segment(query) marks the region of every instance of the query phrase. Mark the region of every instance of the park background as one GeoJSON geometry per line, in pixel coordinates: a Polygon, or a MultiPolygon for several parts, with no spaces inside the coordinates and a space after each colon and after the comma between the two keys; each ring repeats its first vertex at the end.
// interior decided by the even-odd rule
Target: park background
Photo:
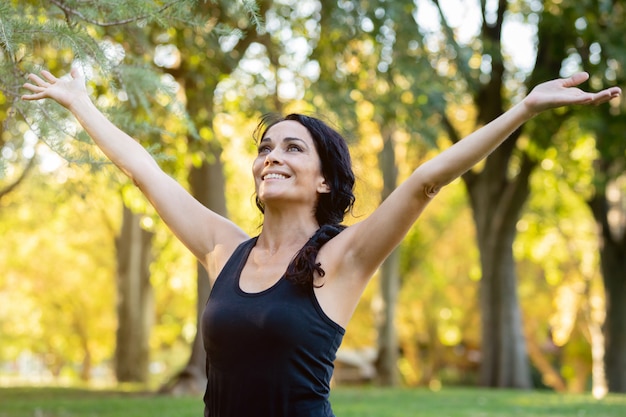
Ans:
{"type": "MultiPolygon", "coordinates": [[[[229,217],[253,235],[263,221],[255,207],[250,166],[256,149],[251,135],[261,114],[268,112],[302,112],[322,115],[347,135],[357,173],[357,204],[346,224],[367,215],[415,167],[515,104],[538,82],[584,70],[592,74],[584,89],[595,90],[625,83],[624,3],[617,1],[306,0],[216,1],[8,1],[0,3],[0,236],[0,386],[25,384],[103,386],[135,384],[154,391],[197,394],[203,390],[204,356],[196,334],[196,318],[209,292],[204,272],[164,226],[135,187],[105,161],[67,112],[52,102],[21,103],[26,74],[45,68],[63,75],[75,64],[86,74],[91,95],[102,110],[153,153],[163,168],[210,208],[229,217]]],[[[626,393],[626,122],[623,98],[596,108],[556,109],[529,121],[483,163],[443,190],[370,284],[347,331],[337,365],[336,384],[373,383],[383,386],[425,387],[468,386],[551,389],[561,393],[626,393]]]]}

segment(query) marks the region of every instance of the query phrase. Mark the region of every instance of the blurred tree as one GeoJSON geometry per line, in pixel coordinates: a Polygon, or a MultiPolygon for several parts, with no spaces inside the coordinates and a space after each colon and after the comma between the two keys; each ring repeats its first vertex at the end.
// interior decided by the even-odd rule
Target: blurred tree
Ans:
{"type": "MultiPolygon", "coordinates": [[[[0,297],[3,308],[0,314],[0,330],[3,342],[0,357],[2,361],[15,361],[22,355],[31,355],[43,362],[54,378],[79,378],[86,383],[90,381],[96,369],[110,359],[114,346],[115,315],[112,301],[115,291],[111,276],[114,266],[113,239],[117,196],[108,186],[109,179],[103,175],[91,173],[86,181],[87,170],[63,167],[50,172],[37,166],[24,185],[6,197],[0,213],[0,231],[3,237],[3,249],[0,259],[0,268],[3,272],[0,282],[0,297]],[[92,186],[101,191],[94,197],[89,191],[92,186]]],[[[36,377],[48,381],[46,374],[42,372],[36,377]]]]}
{"type": "MultiPolygon", "coordinates": [[[[86,72],[99,104],[104,109],[120,100],[129,102],[133,109],[132,116],[126,112],[111,113],[111,118],[124,130],[147,143],[158,143],[163,133],[161,129],[153,128],[151,109],[160,109],[163,114],[168,114],[172,103],[171,88],[164,84],[157,73],[145,60],[145,55],[128,55],[122,44],[116,42],[106,33],[116,32],[112,28],[123,27],[142,46],[146,23],[163,24],[170,19],[195,24],[189,14],[192,1],[174,2],[161,5],[141,0],[123,3],[106,1],[94,4],[77,1],[57,1],[52,8],[38,2],[10,2],[2,5],[3,47],[3,82],[9,108],[22,117],[32,131],[52,149],[68,160],[96,163],[91,147],[69,147],[65,142],[67,135],[76,136],[72,130],[57,121],[66,119],[67,115],[60,107],[46,103],[28,104],[19,102],[19,88],[28,72],[37,72],[37,66],[43,66],[57,73],[66,71],[72,61],[86,72]],[[98,70],[107,75],[101,79],[93,72],[98,70]],[[107,76],[111,76],[118,85],[109,85],[107,76]],[[72,155],[67,151],[71,149],[82,151],[72,155]]],[[[149,282],[149,265],[151,258],[150,233],[140,228],[141,215],[126,207],[120,236],[117,240],[118,256],[118,337],[116,356],[118,381],[148,381],[148,346],[151,311],[151,288],[149,282]]],[[[88,141],[83,132],[78,132],[78,143],[88,141]]],[[[15,148],[22,140],[17,136],[9,145],[15,148]]]]}
{"type": "MultiPolygon", "coordinates": [[[[397,157],[399,142],[408,141],[406,147],[411,154],[425,151],[422,141],[434,143],[437,104],[429,102],[436,97],[439,84],[430,82],[430,66],[417,46],[423,42],[414,19],[415,3],[411,1],[383,2],[346,2],[322,1],[319,37],[312,56],[320,65],[320,79],[311,86],[313,102],[341,120],[344,128],[353,130],[364,138],[374,138],[382,180],[380,199],[384,200],[397,185],[400,173],[397,157]],[[413,135],[409,140],[407,131],[413,135]]],[[[377,309],[378,341],[377,376],[382,385],[395,385],[399,382],[397,365],[399,349],[395,323],[397,298],[401,284],[399,272],[399,250],[395,250],[385,261],[380,270],[381,303],[377,309]]]]}
{"type": "MultiPolygon", "coordinates": [[[[574,142],[566,139],[573,133],[566,131],[579,128],[573,119],[564,128],[565,133],[556,138],[554,142],[560,149],[553,147],[546,151],[540,166],[531,177],[532,194],[517,227],[518,235],[514,248],[520,279],[520,297],[525,319],[525,331],[529,354],[533,364],[541,375],[541,380],[534,381],[537,386],[547,386],[559,391],[571,390],[584,385],[591,370],[592,347],[596,341],[592,329],[598,328],[599,322],[595,317],[601,310],[602,295],[598,288],[601,282],[597,264],[597,244],[593,219],[588,209],[577,193],[570,189],[564,177],[577,177],[580,184],[591,181],[593,153],[589,152],[593,145],[593,139],[588,135],[581,136],[574,142]],[[580,372],[571,373],[566,370],[577,361],[580,372]],[[581,364],[587,364],[584,373],[581,364]]],[[[594,369],[594,379],[598,376],[594,369]]]]}
{"type": "Polygon", "coordinates": [[[480,278],[477,247],[467,244],[475,235],[470,209],[467,204],[466,194],[461,182],[446,187],[432,203],[431,208],[424,213],[419,226],[409,233],[402,248],[401,266],[402,286],[398,302],[397,324],[402,355],[399,364],[405,382],[411,385],[428,386],[434,389],[455,384],[474,385],[477,379],[480,339],[480,321],[476,282],[480,278]]]}
{"type": "MultiPolygon", "coordinates": [[[[155,104],[156,94],[148,98],[144,94],[145,89],[167,94],[155,73],[146,68],[138,71],[137,63],[142,64],[141,59],[124,59],[126,53],[120,46],[105,37],[106,33],[103,29],[123,25],[141,25],[141,21],[165,18],[159,14],[167,10],[174,13],[177,19],[185,15],[170,5],[158,8],[148,2],[139,1],[125,3],[126,7],[120,8],[118,2],[101,2],[97,7],[79,2],[59,2],[52,8],[33,8],[33,13],[49,26],[67,33],[69,50],[68,56],[74,56],[74,66],[79,62],[86,71],[92,61],[106,72],[112,73],[121,85],[124,96],[135,108],[135,120],[150,124],[149,108],[155,104]],[[74,39],[83,36],[87,49],[75,43],[74,39]]],[[[117,290],[118,322],[115,358],[115,368],[118,381],[148,382],[148,347],[152,314],[152,293],[149,278],[149,267],[151,260],[151,233],[141,228],[141,215],[133,212],[128,206],[123,209],[123,220],[119,235],[116,239],[117,257],[117,290]]],[[[146,140],[159,140],[160,132],[153,129],[148,129],[135,137],[146,140]]],[[[124,125],[129,133],[137,133],[128,122],[130,118],[126,117],[125,122],[115,121],[124,125]]],[[[33,120],[35,112],[31,110],[25,119],[33,120]]],[[[26,64],[19,69],[31,69],[26,64]]],[[[100,82],[101,87],[107,86],[105,82],[100,82]]]]}
{"type": "MultiPolygon", "coordinates": [[[[596,158],[594,166],[593,187],[586,188],[585,197],[597,224],[601,267],[606,299],[606,311],[604,325],[604,350],[607,387],[610,392],[626,392],[626,174],[626,143],[623,138],[626,127],[626,102],[623,98],[612,106],[609,112],[579,112],[578,116],[583,120],[583,127],[592,132],[595,138],[596,158]]],[[[623,88],[626,84],[626,69],[624,65],[626,54],[623,32],[626,22],[626,7],[622,1],[598,2],[597,1],[576,2],[573,6],[578,13],[573,25],[576,29],[577,41],[569,59],[581,63],[582,68],[594,75],[590,82],[595,89],[617,84],[623,88]]]]}
{"type": "MultiPolygon", "coordinates": [[[[52,149],[59,149],[60,145],[57,138],[28,134],[29,125],[23,122],[24,108],[18,99],[22,93],[21,87],[29,68],[44,61],[48,62],[50,69],[56,71],[67,66],[71,58],[66,52],[68,45],[72,43],[88,50],[93,47],[93,40],[79,32],[71,41],[72,31],[66,27],[46,20],[31,21],[42,12],[37,3],[28,1],[22,2],[10,1],[0,4],[0,73],[0,115],[3,121],[0,132],[0,199],[5,196],[19,185],[37,161],[37,154],[42,140],[52,149]],[[36,55],[40,61],[33,60],[32,55],[36,55]],[[49,33],[56,33],[54,37],[49,33]]],[[[47,115],[54,118],[59,114],[54,109],[47,115]]],[[[102,54],[96,53],[95,59],[103,59],[102,54]]]]}
{"type": "MultiPolygon", "coordinates": [[[[622,392],[626,389],[626,360],[625,351],[626,311],[623,306],[626,290],[624,222],[625,215],[623,175],[626,153],[623,139],[624,123],[624,99],[610,103],[607,111],[592,111],[575,108],[556,112],[556,118],[543,115],[527,125],[535,140],[535,149],[528,149],[534,158],[551,165],[554,153],[568,155],[573,161],[559,161],[564,168],[560,174],[579,196],[586,200],[597,223],[600,266],[605,289],[606,309],[604,328],[604,346],[596,339],[603,337],[595,328],[599,325],[589,317],[589,334],[593,348],[594,362],[604,356],[605,372],[597,371],[598,366],[594,366],[594,392],[600,395],[605,390],[602,373],[606,373],[609,391],[622,392]],[[592,133],[594,146],[586,146],[586,154],[595,160],[593,167],[582,165],[576,143],[581,136],[581,131],[592,133]],[[541,135],[550,124],[563,127],[561,141],[557,135],[550,138],[541,135]]],[[[625,11],[622,2],[569,1],[556,3],[544,2],[542,14],[543,24],[539,26],[539,39],[546,39],[544,48],[539,48],[538,56],[544,61],[554,61],[552,65],[560,68],[564,75],[577,70],[587,70],[591,75],[589,83],[591,89],[601,89],[610,85],[625,85],[623,58],[624,54],[623,33],[625,11]],[[557,33],[562,41],[554,42],[557,33]]],[[[548,77],[547,73],[535,70],[539,80],[548,77]]]]}
{"type": "MultiPolygon", "coordinates": [[[[330,2],[323,2],[320,40],[313,56],[320,64],[320,79],[316,86],[340,116],[343,122],[359,121],[357,102],[368,104],[366,115],[376,122],[375,126],[385,142],[405,111],[409,121],[415,123],[432,112],[438,114],[449,139],[454,143],[471,131],[495,118],[533,86],[564,71],[574,72],[566,66],[571,47],[576,45],[574,22],[577,17],[574,5],[550,2],[481,2],[478,17],[480,25],[469,39],[461,37],[455,25],[460,25],[458,9],[451,13],[450,4],[419,2],[417,10],[410,4],[379,5],[375,2],[330,2]],[[535,65],[524,62],[522,67],[515,63],[503,45],[505,23],[536,29],[536,46],[535,65]],[[473,128],[461,122],[458,111],[446,102],[462,102],[468,95],[477,109],[473,128]],[[439,26],[423,12],[432,6],[439,12],[439,26]],[[440,85],[454,85],[457,95],[444,94],[440,85]],[[421,107],[411,107],[412,98],[425,98],[421,107]],[[367,33],[371,33],[372,41],[360,41],[367,33]],[[398,71],[403,76],[385,77],[398,71]],[[412,65],[403,66],[412,57],[412,65]],[[425,73],[425,79],[414,78],[425,73]]],[[[536,165],[535,147],[546,148],[563,123],[574,113],[556,111],[542,116],[538,121],[515,132],[507,142],[486,159],[485,163],[462,176],[468,191],[476,225],[482,271],[481,287],[482,337],[481,385],[528,388],[531,383],[517,289],[517,280],[512,247],[521,210],[529,194],[529,177],[536,165]]],[[[385,169],[387,186],[395,182],[393,169],[385,169]]],[[[388,305],[393,307],[394,279],[390,279],[388,305]]],[[[382,154],[393,155],[388,141],[382,154]]],[[[428,127],[427,123],[412,127],[411,132],[428,127]]],[[[467,13],[475,11],[474,5],[464,5],[467,13]]]]}
{"type": "MultiPolygon", "coordinates": [[[[477,228],[482,270],[481,288],[482,346],[481,384],[492,386],[530,387],[530,378],[517,291],[517,282],[512,247],[521,210],[529,194],[529,177],[537,165],[536,149],[545,149],[566,120],[574,116],[574,112],[557,110],[543,115],[515,132],[505,143],[487,158],[481,169],[468,172],[462,177],[468,190],[477,228]]],[[[445,50],[448,62],[453,62],[472,94],[477,110],[476,127],[493,119],[518,98],[516,91],[527,91],[536,84],[557,74],[568,75],[580,68],[566,66],[577,43],[575,23],[579,15],[574,2],[502,2],[495,3],[481,2],[481,15],[482,25],[478,36],[464,46],[446,21],[442,3],[435,2],[439,7],[443,29],[450,47],[445,50]],[[505,23],[515,22],[536,28],[535,62],[531,69],[526,62],[528,74],[516,67],[503,48],[505,23]]],[[[451,118],[445,117],[444,122],[449,136],[455,142],[462,137],[451,118]]]]}
{"type": "Polygon", "coordinates": [[[124,204],[121,228],[115,239],[117,267],[117,309],[118,323],[116,335],[115,366],[115,374],[119,382],[148,382],[150,357],[149,347],[150,335],[154,318],[153,291],[150,280],[150,265],[152,261],[152,245],[153,233],[142,226],[142,215],[132,211],[128,206],[124,204]]]}

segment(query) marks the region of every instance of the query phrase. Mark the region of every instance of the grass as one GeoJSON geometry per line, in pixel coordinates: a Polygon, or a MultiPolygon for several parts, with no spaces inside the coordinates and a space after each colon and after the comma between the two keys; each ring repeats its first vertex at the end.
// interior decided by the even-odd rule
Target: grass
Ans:
{"type": "MultiPolygon", "coordinates": [[[[492,390],[473,388],[445,388],[438,392],[433,392],[426,389],[390,389],[366,387],[353,388],[336,388],[332,396],[333,408],[337,417],[504,417],[626,417],[626,395],[610,395],[599,401],[587,394],[576,395],[568,394],[564,395],[546,391],[526,391],[492,390]]],[[[0,417],[201,417],[203,413],[201,398],[191,397],[176,398],[136,392],[94,390],[71,388],[47,388],[19,387],[15,388],[0,388],[0,417]]]]}
{"type": "Polygon", "coordinates": [[[337,417],[404,417],[408,416],[423,417],[573,417],[626,417],[626,395],[611,395],[601,400],[596,400],[590,395],[559,394],[548,391],[492,390],[473,388],[445,388],[436,393],[426,389],[393,389],[361,388],[359,389],[343,389],[335,391],[333,407],[337,417]]]}

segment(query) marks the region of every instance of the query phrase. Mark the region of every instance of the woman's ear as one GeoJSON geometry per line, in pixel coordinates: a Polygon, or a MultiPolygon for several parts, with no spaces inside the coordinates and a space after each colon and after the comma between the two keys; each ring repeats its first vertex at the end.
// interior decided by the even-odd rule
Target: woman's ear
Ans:
{"type": "Polygon", "coordinates": [[[324,193],[330,193],[330,187],[327,183],[325,179],[322,179],[322,182],[318,185],[317,192],[321,194],[324,193]]]}

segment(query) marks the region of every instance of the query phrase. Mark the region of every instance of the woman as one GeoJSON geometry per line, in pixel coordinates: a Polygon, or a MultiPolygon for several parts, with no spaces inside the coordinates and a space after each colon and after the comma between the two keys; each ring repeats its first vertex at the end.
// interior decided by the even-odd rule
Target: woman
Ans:
{"type": "Polygon", "coordinates": [[[575,87],[588,79],[588,74],[582,73],[538,85],[523,100],[501,116],[419,167],[366,219],[344,229],[340,224],[346,211],[352,207],[354,178],[345,140],[319,120],[299,115],[262,122],[257,155],[252,166],[258,205],[265,215],[260,235],[252,239],[236,225],[204,207],[181,186],[162,171],[147,151],[103,116],[88,97],[83,77],[74,68],[69,79],[59,79],[44,70],[41,77],[31,74],[24,87],[31,91],[23,100],[53,99],[70,110],[104,153],[137,184],[175,234],[195,255],[208,271],[213,288],[201,322],[206,351],[208,383],[205,398],[205,416],[306,416],[327,417],[333,415],[328,400],[332,363],[348,322],[366,285],[381,263],[400,242],[421,213],[442,187],[458,177],[489,154],[523,123],[542,111],[563,105],[600,104],[620,95],[621,90],[615,86],[597,93],[585,92],[575,87]]]}

